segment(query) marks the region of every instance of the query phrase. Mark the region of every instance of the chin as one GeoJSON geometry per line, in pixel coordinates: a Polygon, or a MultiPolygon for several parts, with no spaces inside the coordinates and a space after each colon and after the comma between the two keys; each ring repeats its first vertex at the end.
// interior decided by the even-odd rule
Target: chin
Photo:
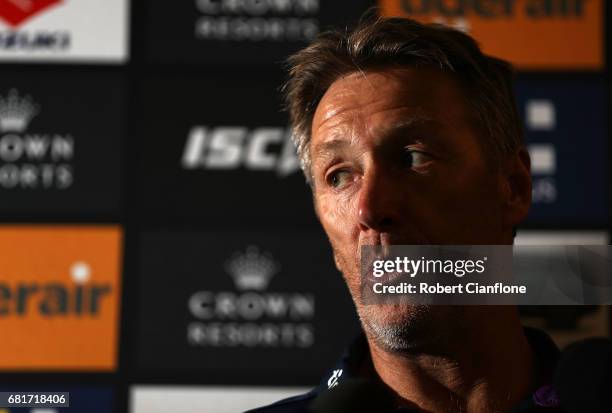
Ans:
{"type": "Polygon", "coordinates": [[[414,351],[426,339],[428,330],[430,330],[431,314],[431,307],[423,305],[393,304],[363,305],[358,309],[359,317],[366,335],[385,351],[400,352],[414,351]]]}
{"type": "Polygon", "coordinates": [[[381,305],[368,305],[358,308],[359,317],[364,330],[369,339],[373,341],[384,351],[399,353],[418,353],[425,350],[428,352],[435,351],[439,344],[453,338],[455,329],[460,328],[461,322],[460,307],[398,304],[385,304],[381,305]]]}

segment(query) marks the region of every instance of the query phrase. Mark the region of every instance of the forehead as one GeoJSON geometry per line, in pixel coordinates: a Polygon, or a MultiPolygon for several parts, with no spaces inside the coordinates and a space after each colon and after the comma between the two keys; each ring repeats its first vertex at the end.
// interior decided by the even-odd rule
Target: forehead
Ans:
{"type": "Polygon", "coordinates": [[[327,90],[316,109],[312,124],[312,139],[314,144],[332,134],[340,133],[345,136],[349,133],[376,134],[393,123],[425,120],[450,126],[458,126],[466,120],[465,96],[457,81],[448,74],[434,68],[408,68],[390,68],[360,72],[353,72],[338,79],[327,90]]]}

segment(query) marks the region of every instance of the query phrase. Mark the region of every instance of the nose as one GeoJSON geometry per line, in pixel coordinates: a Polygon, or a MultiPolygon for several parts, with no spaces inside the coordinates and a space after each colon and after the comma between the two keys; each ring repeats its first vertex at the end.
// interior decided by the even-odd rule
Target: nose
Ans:
{"type": "Polygon", "coordinates": [[[363,176],[358,201],[358,214],[359,230],[364,231],[373,230],[379,232],[388,232],[399,224],[402,214],[402,198],[405,194],[401,187],[402,183],[400,177],[396,176],[390,171],[383,166],[377,165],[370,168],[363,176]]]}

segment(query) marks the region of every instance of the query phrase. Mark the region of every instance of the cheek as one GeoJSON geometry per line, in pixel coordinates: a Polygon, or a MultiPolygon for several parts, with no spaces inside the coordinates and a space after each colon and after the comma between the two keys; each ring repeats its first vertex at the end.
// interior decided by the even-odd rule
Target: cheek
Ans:
{"type": "Polygon", "coordinates": [[[315,204],[321,224],[328,237],[341,270],[346,277],[347,271],[351,272],[352,265],[357,257],[355,255],[358,250],[359,234],[358,224],[356,223],[357,216],[354,203],[339,201],[337,196],[331,194],[318,197],[315,204]]]}
{"type": "Polygon", "coordinates": [[[499,193],[498,182],[493,174],[480,170],[474,170],[469,173],[455,175],[444,183],[440,183],[440,190],[437,195],[435,202],[442,212],[440,222],[444,222],[449,237],[463,243],[468,243],[473,240],[489,241],[489,236],[496,236],[501,222],[501,203],[499,193]]]}
{"type": "Polygon", "coordinates": [[[498,182],[495,175],[489,172],[478,170],[471,174],[459,175],[451,184],[453,188],[449,188],[449,194],[455,198],[455,202],[468,208],[473,208],[475,213],[486,215],[494,212],[500,204],[498,182]]]}
{"type": "Polygon", "coordinates": [[[320,221],[325,231],[332,242],[339,241],[346,243],[350,240],[354,232],[356,225],[355,221],[357,217],[356,210],[356,203],[342,199],[334,194],[324,194],[317,197],[315,204],[320,221]]]}
{"type": "Polygon", "coordinates": [[[498,183],[496,175],[486,171],[485,166],[475,161],[464,161],[451,165],[439,164],[432,168],[427,175],[422,176],[412,175],[404,189],[402,206],[410,220],[431,243],[462,243],[475,232],[481,233],[480,229],[491,228],[497,224],[500,210],[498,183]]]}

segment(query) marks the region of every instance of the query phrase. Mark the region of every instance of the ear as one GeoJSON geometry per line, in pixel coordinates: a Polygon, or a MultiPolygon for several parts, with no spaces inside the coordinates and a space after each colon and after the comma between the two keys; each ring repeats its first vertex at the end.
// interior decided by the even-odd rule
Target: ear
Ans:
{"type": "Polygon", "coordinates": [[[504,213],[504,224],[510,227],[514,227],[524,220],[527,216],[531,205],[532,193],[532,183],[530,169],[530,159],[529,154],[525,147],[521,147],[514,153],[506,157],[503,162],[502,167],[504,213]]]}

